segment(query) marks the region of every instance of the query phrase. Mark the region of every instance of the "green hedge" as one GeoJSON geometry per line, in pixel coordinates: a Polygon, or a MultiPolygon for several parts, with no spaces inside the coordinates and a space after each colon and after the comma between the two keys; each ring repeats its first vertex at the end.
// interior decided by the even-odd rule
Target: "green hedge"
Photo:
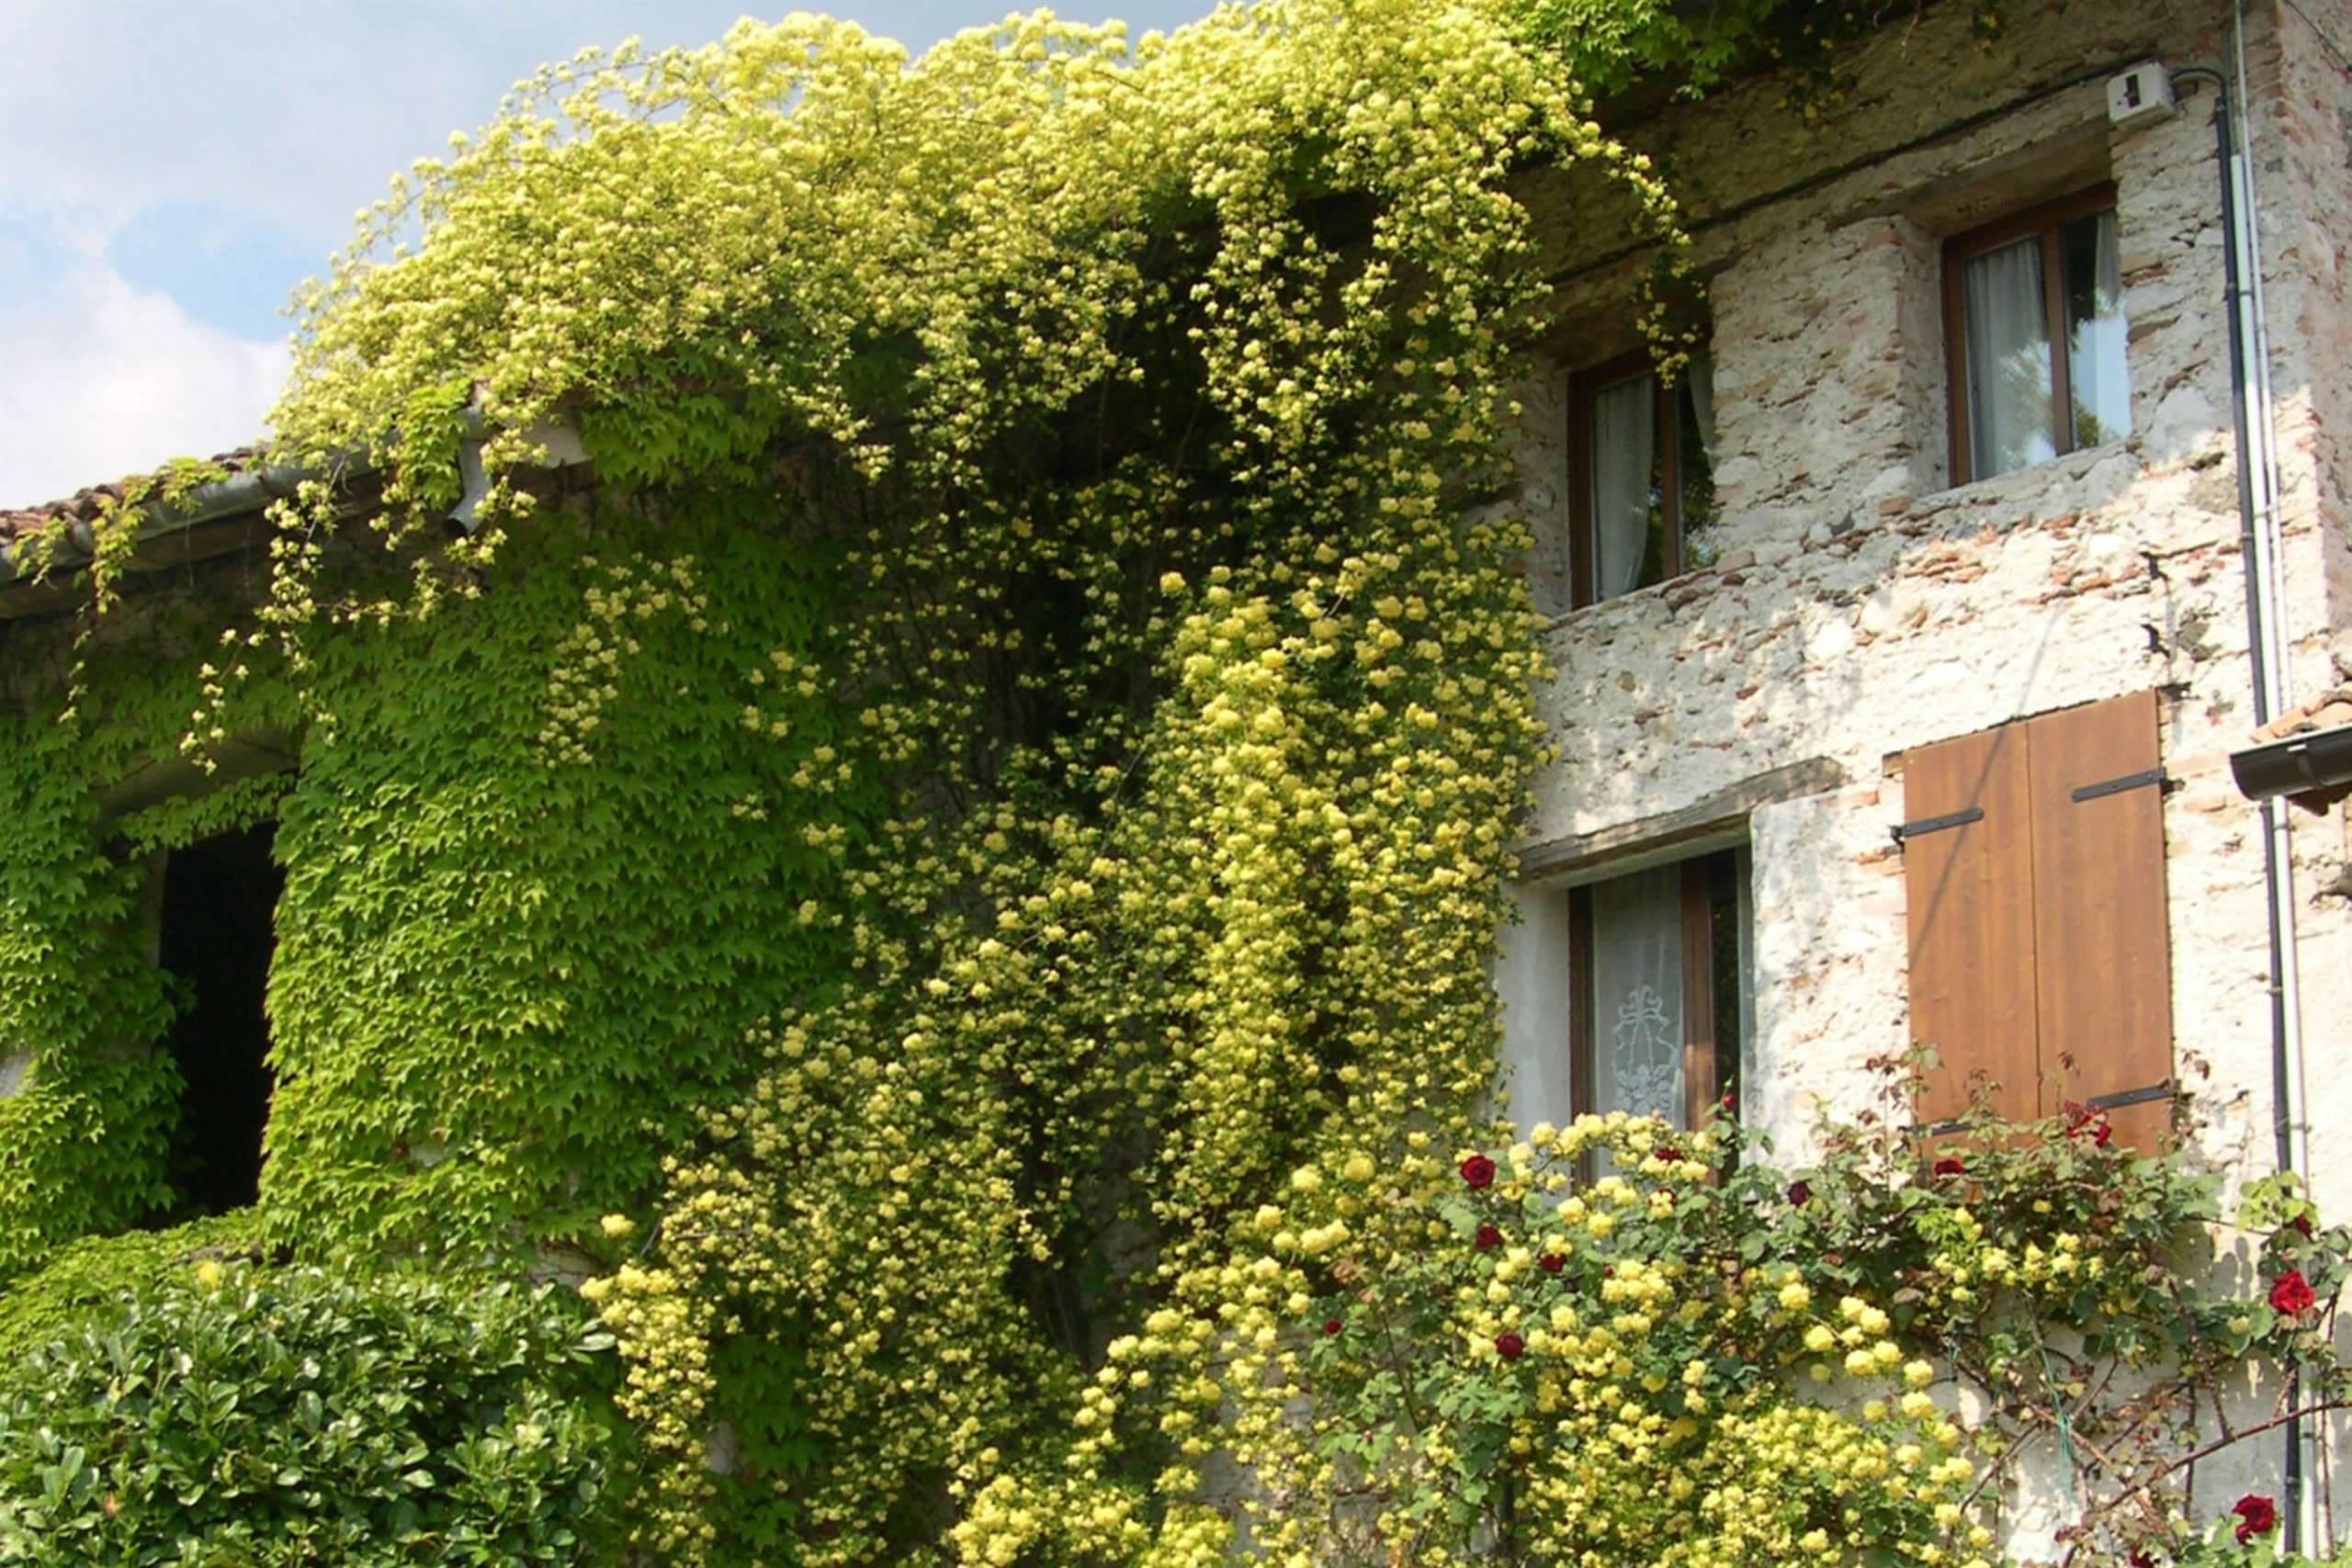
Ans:
{"type": "Polygon", "coordinates": [[[567,1297],[505,1285],[389,1275],[356,1282],[316,1269],[280,1272],[206,1258],[167,1281],[132,1293],[0,1370],[0,1562],[53,1564],[551,1564],[612,1560],[605,1533],[613,1438],[596,1366],[606,1343],[567,1297]]]}

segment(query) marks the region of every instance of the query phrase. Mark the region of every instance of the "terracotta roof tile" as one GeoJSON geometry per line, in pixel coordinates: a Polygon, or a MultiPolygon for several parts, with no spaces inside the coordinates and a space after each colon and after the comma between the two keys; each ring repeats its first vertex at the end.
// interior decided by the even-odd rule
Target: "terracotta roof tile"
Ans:
{"type": "Polygon", "coordinates": [[[2352,682],[2346,682],[2281,716],[2254,732],[2255,740],[2266,743],[2284,739],[2300,733],[2333,728],[2352,723],[2352,682]]]}
{"type": "MultiPolygon", "coordinates": [[[[119,499],[123,491],[124,480],[85,487],[66,497],[27,507],[0,507],[0,544],[6,544],[38,532],[60,515],[85,522],[96,518],[106,499],[119,499]]],[[[255,466],[262,457],[257,449],[247,446],[214,457],[208,461],[225,474],[235,474],[255,466]]]]}

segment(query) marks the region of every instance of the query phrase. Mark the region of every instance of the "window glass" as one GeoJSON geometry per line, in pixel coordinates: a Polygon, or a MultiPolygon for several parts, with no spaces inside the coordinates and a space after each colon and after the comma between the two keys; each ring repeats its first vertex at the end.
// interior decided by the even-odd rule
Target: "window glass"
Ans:
{"type": "Polygon", "coordinates": [[[1962,480],[1986,478],[2049,461],[2060,455],[2128,435],[2131,421],[2124,306],[2116,215],[2108,192],[2088,192],[1949,244],[1946,254],[1957,287],[1948,297],[1955,412],[1955,475],[1962,480]]]}
{"type": "Polygon", "coordinates": [[[1584,502],[1589,529],[1590,582],[1580,590],[1587,603],[1618,596],[1713,564],[1719,553],[1712,458],[1714,427],[1711,365],[1704,355],[1694,357],[1679,382],[1661,395],[1657,377],[1646,371],[1603,382],[1588,394],[1583,435],[1588,477],[1584,502]]]}
{"type": "Polygon", "coordinates": [[[2130,398],[2125,359],[2125,322],[2115,217],[2111,209],[2080,217],[2064,225],[2062,232],[2074,446],[2078,448],[2122,438],[2131,429],[2130,398]]]}
{"type": "Polygon", "coordinates": [[[1693,1106],[1702,1109],[1727,1086],[1752,1028],[1752,926],[1747,898],[1748,859],[1745,850],[1715,853],[1614,878],[1577,891],[1583,913],[1574,960],[1578,1022],[1571,1036],[1581,1054],[1577,1077],[1584,1087],[1585,1109],[1660,1117],[1675,1127],[1689,1127],[1693,1106]]]}
{"type": "Polygon", "coordinates": [[[1676,439],[1678,520],[1681,534],[1680,570],[1698,570],[1713,566],[1720,555],[1712,461],[1715,434],[1711,358],[1702,353],[1692,357],[1673,397],[1679,431],[1676,439]]]}
{"type": "Polygon", "coordinates": [[[2050,460],[2058,451],[2052,425],[2053,391],[2040,237],[2030,236],[1966,261],[1964,278],[1970,441],[1974,478],[1986,478],[2050,460]]]}

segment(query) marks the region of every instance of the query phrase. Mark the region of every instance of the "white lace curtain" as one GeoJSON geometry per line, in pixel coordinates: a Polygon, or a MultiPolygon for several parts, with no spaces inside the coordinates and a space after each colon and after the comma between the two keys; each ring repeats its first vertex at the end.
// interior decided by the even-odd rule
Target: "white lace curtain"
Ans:
{"type": "Polygon", "coordinates": [[[1685,1126],[1683,981],[1681,931],[1682,867],[1671,865],[1621,877],[1595,886],[1592,895],[1593,1103],[1600,1108],[1663,1117],[1675,1126],[1685,1126]]]}

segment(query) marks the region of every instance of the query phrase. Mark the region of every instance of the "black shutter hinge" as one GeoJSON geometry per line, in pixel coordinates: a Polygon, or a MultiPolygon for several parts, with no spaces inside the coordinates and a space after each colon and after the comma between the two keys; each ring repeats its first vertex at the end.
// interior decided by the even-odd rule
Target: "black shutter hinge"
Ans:
{"type": "Polygon", "coordinates": [[[2108,1111],[2173,1099],[2177,1092],[2176,1087],[2170,1078],[2156,1084],[2139,1089],[2092,1098],[2086,1102],[2088,1109],[2095,1111],[2108,1111]]]}
{"type": "Polygon", "coordinates": [[[1893,840],[1899,846],[1914,838],[1970,824],[1983,819],[1984,814],[1981,807],[1973,807],[1960,812],[1899,824],[1892,829],[1893,840]]]}
{"type": "Polygon", "coordinates": [[[2077,787],[2071,791],[2072,801],[2080,803],[2143,787],[2156,787],[2161,791],[2168,793],[2177,786],[2177,782],[2168,779],[2161,766],[2142,772],[2077,787]]]}

